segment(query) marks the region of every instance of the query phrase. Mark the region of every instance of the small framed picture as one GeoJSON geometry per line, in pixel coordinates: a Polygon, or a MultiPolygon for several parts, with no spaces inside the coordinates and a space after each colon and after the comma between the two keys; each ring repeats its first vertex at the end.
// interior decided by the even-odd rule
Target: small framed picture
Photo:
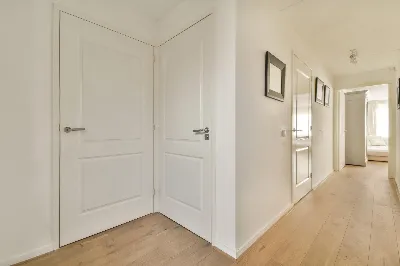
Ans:
{"type": "Polygon", "coordinates": [[[325,98],[324,89],[324,82],[317,77],[316,79],[315,88],[315,102],[320,104],[323,105],[324,105],[324,96],[325,98]]]}
{"type": "Polygon", "coordinates": [[[328,107],[330,106],[330,95],[331,91],[330,86],[329,88],[326,84],[324,87],[324,105],[328,107]]]}
{"type": "Polygon", "coordinates": [[[266,53],[265,72],[265,96],[279,101],[284,101],[285,91],[286,66],[283,62],[269,52],[266,53]]]}
{"type": "Polygon", "coordinates": [[[399,80],[399,84],[397,88],[397,109],[400,109],[400,78],[399,80]]]}

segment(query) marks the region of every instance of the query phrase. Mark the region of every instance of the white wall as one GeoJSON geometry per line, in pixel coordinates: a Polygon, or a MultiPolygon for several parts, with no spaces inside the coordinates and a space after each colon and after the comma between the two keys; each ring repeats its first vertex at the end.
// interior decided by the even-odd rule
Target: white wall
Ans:
{"type": "MultiPolygon", "coordinates": [[[[186,0],[181,3],[172,10],[161,19],[162,20],[157,21],[157,31],[155,39],[156,41],[155,45],[159,45],[163,43],[173,37],[177,34],[183,31],[197,22],[208,15],[215,12],[218,1],[214,0],[186,0]]],[[[230,3],[226,3],[228,4],[226,13],[228,12],[230,3]]]]}
{"type": "Polygon", "coordinates": [[[388,94],[389,92],[387,84],[382,85],[367,87],[363,88],[367,90],[368,90],[368,101],[389,100],[388,99],[389,95],[388,94]]]}
{"type": "MultiPolygon", "coordinates": [[[[236,82],[236,201],[237,208],[236,243],[239,255],[247,248],[292,204],[291,193],[291,139],[290,134],[284,138],[280,135],[282,129],[291,129],[291,89],[292,50],[313,69],[313,75],[321,78],[327,84],[332,86],[332,79],[315,57],[290,29],[279,27],[279,13],[272,11],[267,1],[248,0],[238,2],[236,82]],[[287,68],[285,101],[283,103],[264,97],[265,63],[265,51],[269,51],[285,63],[287,68]]],[[[313,103],[313,130],[314,134],[313,145],[313,169],[314,185],[318,184],[328,176],[333,170],[333,136],[332,132],[333,114],[333,107],[328,108],[313,103]]]]}
{"type": "Polygon", "coordinates": [[[62,0],[57,2],[57,8],[74,15],[88,20],[108,28],[119,32],[147,43],[154,45],[156,42],[157,22],[141,14],[123,4],[122,0],[112,4],[112,1],[90,0],[62,0]]]}
{"type": "Polygon", "coordinates": [[[0,265],[7,265],[51,249],[51,232],[50,228],[51,218],[51,7],[50,0],[1,0],[0,5],[0,30],[1,34],[0,51],[0,119],[2,127],[0,131],[0,237],[0,265]]]}
{"type": "MultiPolygon", "coordinates": [[[[397,89],[396,72],[394,68],[387,68],[374,71],[359,73],[359,74],[335,77],[334,84],[334,88],[338,90],[365,87],[383,84],[389,84],[389,119],[390,123],[389,134],[389,178],[396,178],[396,163],[400,154],[396,152],[398,134],[396,135],[397,130],[396,127],[396,99],[397,89]]],[[[334,131],[336,135],[337,131],[336,127],[334,131]]]]}
{"type": "Polygon", "coordinates": [[[235,167],[236,163],[236,151],[235,147],[236,131],[235,132],[236,122],[235,112],[236,104],[235,84],[236,58],[236,17],[237,7],[235,1],[227,0],[218,0],[216,8],[216,20],[217,24],[216,33],[216,98],[216,148],[216,200],[215,225],[213,228],[215,231],[213,242],[215,246],[233,257],[236,255],[236,190],[236,171],[235,167]]]}

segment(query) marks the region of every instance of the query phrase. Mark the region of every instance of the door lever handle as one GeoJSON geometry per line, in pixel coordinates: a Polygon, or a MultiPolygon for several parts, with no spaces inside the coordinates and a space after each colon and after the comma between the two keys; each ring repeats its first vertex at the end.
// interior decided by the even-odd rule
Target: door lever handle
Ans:
{"type": "Polygon", "coordinates": [[[193,130],[193,133],[198,134],[208,134],[210,131],[208,127],[207,127],[203,129],[197,129],[193,130]]]}
{"type": "Polygon", "coordinates": [[[77,128],[65,127],[64,130],[65,133],[67,133],[79,131],[84,131],[87,129],[85,128],[77,128]]]}

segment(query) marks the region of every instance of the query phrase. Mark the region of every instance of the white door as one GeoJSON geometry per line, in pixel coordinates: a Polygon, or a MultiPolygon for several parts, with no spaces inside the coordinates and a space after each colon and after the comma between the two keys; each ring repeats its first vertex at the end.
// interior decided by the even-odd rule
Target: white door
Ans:
{"type": "Polygon", "coordinates": [[[346,113],[345,117],[346,133],[346,145],[345,150],[346,154],[345,159],[346,164],[352,165],[365,166],[367,161],[366,154],[366,137],[367,133],[366,128],[366,106],[367,102],[366,99],[366,95],[367,91],[356,91],[354,92],[350,92],[345,94],[346,104],[345,109],[346,113]]]}
{"type": "Polygon", "coordinates": [[[312,70],[295,55],[293,57],[293,93],[292,126],[293,124],[292,133],[292,192],[293,202],[295,203],[305,196],[312,189],[311,158],[312,147],[311,142],[311,124],[312,120],[311,113],[312,85],[312,70]]]}
{"type": "Polygon", "coordinates": [[[346,153],[345,149],[346,145],[345,143],[346,138],[345,119],[345,108],[346,104],[345,97],[344,93],[341,91],[339,91],[339,140],[339,170],[340,170],[345,167],[345,159],[346,153]]]}
{"type": "Polygon", "coordinates": [[[153,61],[153,48],[121,35],[72,16],[62,13],[60,20],[60,139],[60,241],[62,246],[153,212],[153,61]]]}
{"type": "Polygon", "coordinates": [[[211,121],[214,65],[214,47],[213,34],[214,21],[212,15],[176,37],[161,47],[159,65],[160,84],[159,99],[159,117],[160,123],[158,132],[159,142],[160,211],[165,215],[206,240],[211,241],[212,185],[211,139],[213,127],[211,121]],[[195,134],[193,130],[204,130],[195,134]],[[208,127],[210,132],[206,133],[208,127]]]}

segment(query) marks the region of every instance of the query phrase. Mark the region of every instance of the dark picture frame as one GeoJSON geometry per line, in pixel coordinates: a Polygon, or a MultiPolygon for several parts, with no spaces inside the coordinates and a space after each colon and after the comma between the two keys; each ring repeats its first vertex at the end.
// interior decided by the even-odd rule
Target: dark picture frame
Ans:
{"type": "Polygon", "coordinates": [[[324,87],[324,105],[328,107],[330,106],[330,100],[331,88],[326,85],[324,87]]]}
{"type": "Polygon", "coordinates": [[[323,81],[317,77],[315,83],[315,102],[320,104],[322,105],[326,104],[324,102],[325,95],[324,90],[324,86],[325,86],[323,81]]]}
{"type": "Polygon", "coordinates": [[[400,109],[400,78],[399,80],[399,84],[397,88],[397,109],[400,109]]]}
{"type": "Polygon", "coordinates": [[[284,101],[285,93],[286,66],[285,64],[272,54],[270,52],[266,52],[265,69],[265,96],[279,101],[284,101]]]}

